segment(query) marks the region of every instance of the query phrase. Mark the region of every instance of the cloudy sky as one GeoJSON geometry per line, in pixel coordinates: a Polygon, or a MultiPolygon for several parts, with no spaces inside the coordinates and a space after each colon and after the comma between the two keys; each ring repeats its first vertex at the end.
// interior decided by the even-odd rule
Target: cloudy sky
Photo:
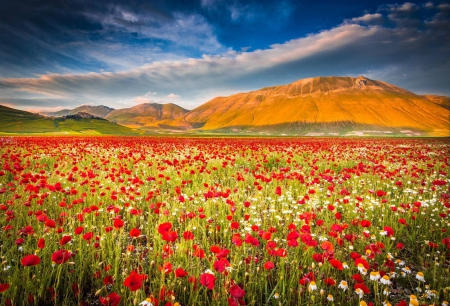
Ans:
{"type": "Polygon", "coordinates": [[[196,1],[168,0],[163,1],[125,0],[115,1],[93,0],[22,0],[18,1],[0,1],[0,104],[31,111],[49,111],[75,107],[83,104],[106,105],[116,108],[130,107],[145,102],[167,103],[172,102],[188,109],[192,109],[214,97],[258,89],[265,86],[286,84],[302,78],[318,76],[364,76],[385,81],[402,87],[416,93],[450,95],[450,1],[407,2],[346,0],[339,1],[331,0],[276,0],[272,1],[250,0],[200,0],[196,1]]]}

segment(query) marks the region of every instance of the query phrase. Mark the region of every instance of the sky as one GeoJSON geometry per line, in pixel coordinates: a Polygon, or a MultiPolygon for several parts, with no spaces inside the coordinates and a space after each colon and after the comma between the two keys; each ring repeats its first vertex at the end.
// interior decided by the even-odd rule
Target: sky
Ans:
{"type": "Polygon", "coordinates": [[[345,0],[277,0],[273,1],[251,0],[183,0],[147,1],[128,0],[112,1],[95,0],[19,0],[15,1],[0,1],[0,104],[28,111],[52,111],[84,105],[105,105],[115,108],[131,107],[143,103],[174,103],[190,110],[216,97],[254,90],[267,86],[287,84],[303,78],[322,76],[362,76],[391,83],[418,94],[450,95],[450,1],[409,2],[345,0]]]}

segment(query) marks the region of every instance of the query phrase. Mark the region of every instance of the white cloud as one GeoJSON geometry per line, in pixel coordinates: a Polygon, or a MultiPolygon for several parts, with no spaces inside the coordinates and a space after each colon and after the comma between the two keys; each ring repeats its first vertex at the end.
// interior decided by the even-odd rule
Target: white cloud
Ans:
{"type": "Polygon", "coordinates": [[[166,98],[174,100],[179,99],[182,97],[176,94],[171,93],[167,95],[166,98]]]}
{"type": "MultiPolygon", "coordinates": [[[[335,28],[288,41],[282,44],[273,44],[270,48],[238,53],[233,51],[215,55],[205,55],[201,58],[192,58],[173,61],[157,61],[127,71],[83,74],[57,74],[43,75],[36,78],[18,78],[0,79],[0,93],[25,93],[30,96],[37,95],[61,99],[68,96],[73,100],[98,102],[118,108],[125,104],[154,103],[163,103],[183,97],[180,106],[191,108],[205,102],[218,95],[226,95],[239,91],[255,89],[265,86],[291,82],[299,78],[323,75],[356,75],[363,74],[399,85],[413,91],[420,91],[444,88],[449,79],[450,61],[447,56],[450,51],[450,43],[446,39],[448,22],[438,13],[434,19],[441,22],[422,22],[421,28],[412,28],[413,23],[400,22],[398,27],[384,27],[380,24],[371,26],[369,22],[380,18],[389,18],[380,12],[346,21],[335,28]]],[[[410,4],[395,7],[401,10],[409,10],[414,6],[410,4]]]]}

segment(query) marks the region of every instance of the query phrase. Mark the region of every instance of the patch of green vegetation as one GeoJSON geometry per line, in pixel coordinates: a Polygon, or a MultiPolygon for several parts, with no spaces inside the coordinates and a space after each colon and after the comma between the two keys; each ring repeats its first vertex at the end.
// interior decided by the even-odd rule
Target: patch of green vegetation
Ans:
{"type": "Polygon", "coordinates": [[[24,111],[14,109],[0,105],[0,134],[80,134],[103,135],[137,135],[145,133],[131,129],[108,121],[103,119],[95,119],[77,118],[73,119],[55,118],[50,118],[24,111]]]}

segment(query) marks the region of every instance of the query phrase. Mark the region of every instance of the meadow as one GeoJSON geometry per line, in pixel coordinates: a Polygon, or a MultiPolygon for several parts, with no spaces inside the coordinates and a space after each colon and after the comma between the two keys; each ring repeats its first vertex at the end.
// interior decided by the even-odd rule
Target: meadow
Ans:
{"type": "Polygon", "coordinates": [[[0,152],[0,305],[230,305],[449,305],[450,295],[450,140],[442,139],[250,138],[129,137],[2,137],[0,152]]]}

